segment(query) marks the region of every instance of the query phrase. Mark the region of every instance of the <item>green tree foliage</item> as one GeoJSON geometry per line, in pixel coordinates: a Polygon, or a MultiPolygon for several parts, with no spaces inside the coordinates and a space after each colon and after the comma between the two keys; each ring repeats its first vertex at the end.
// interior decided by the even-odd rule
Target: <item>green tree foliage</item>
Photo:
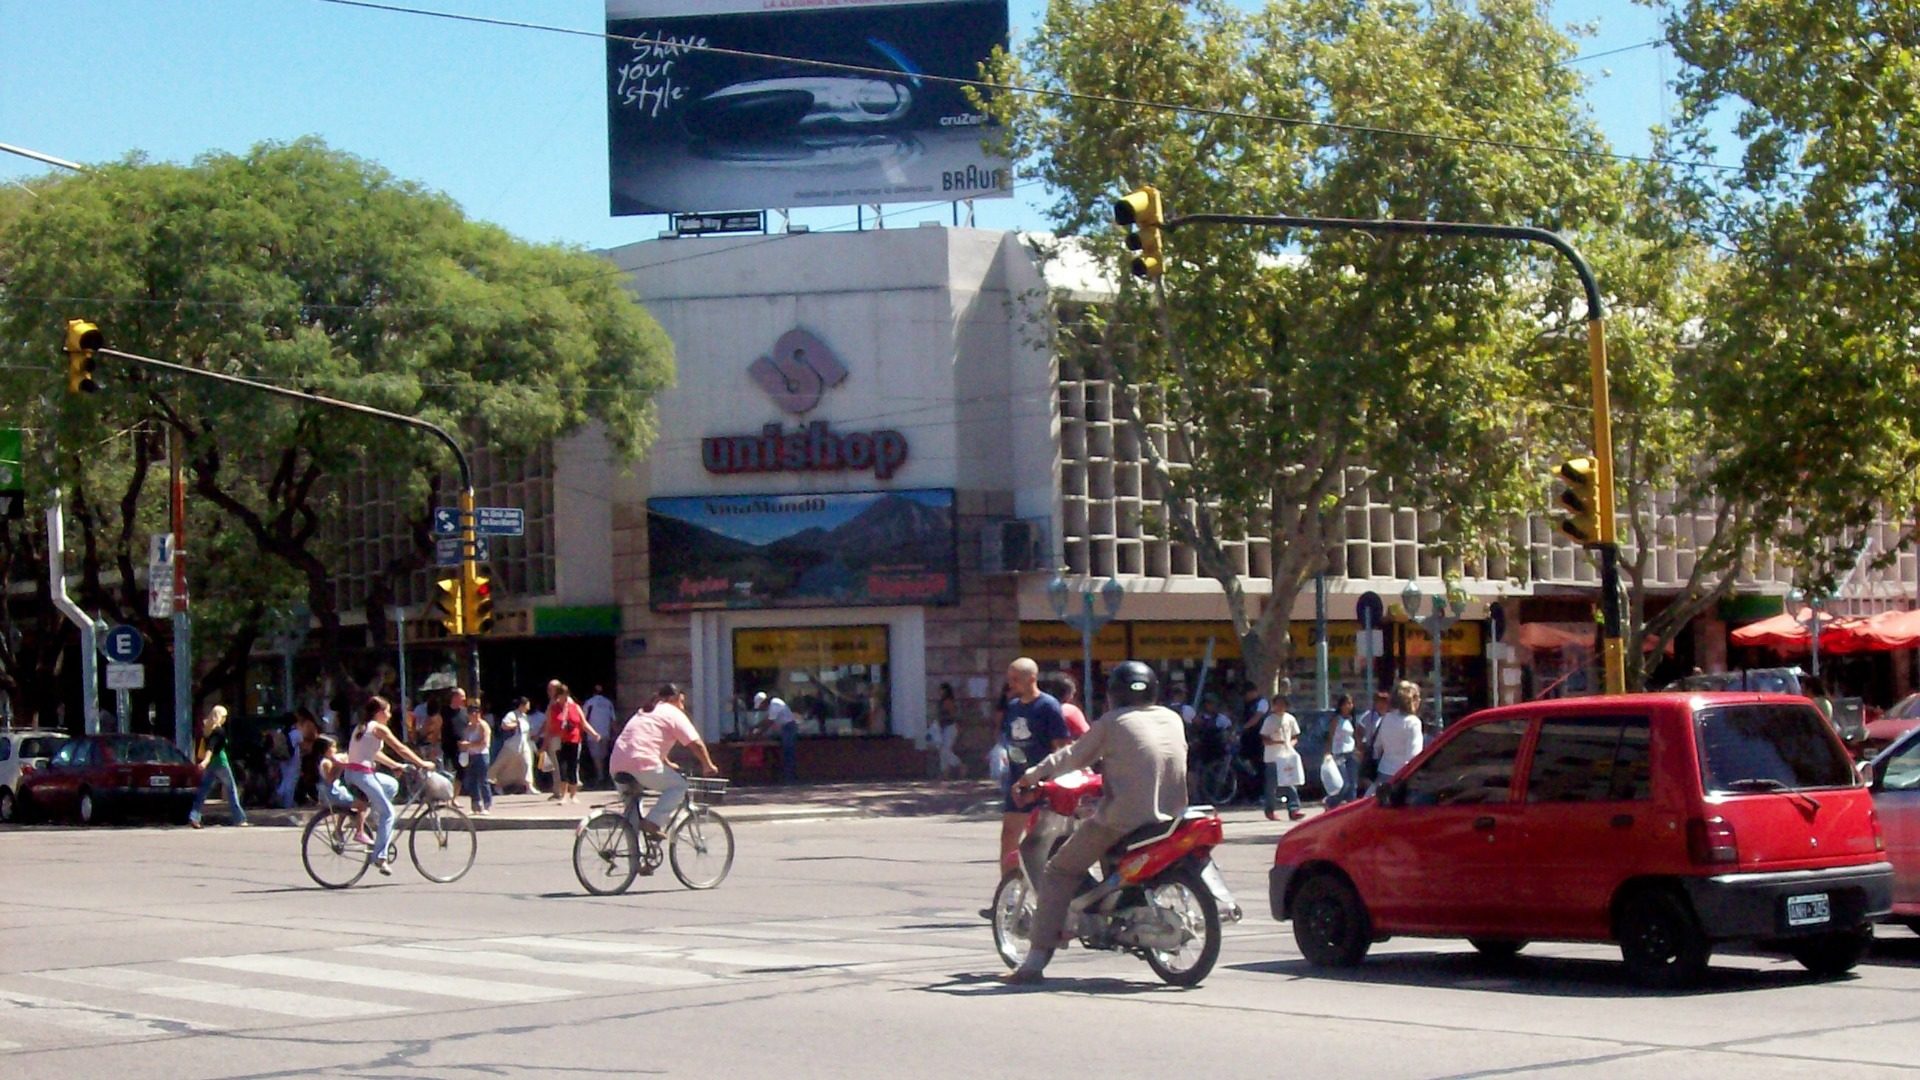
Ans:
{"type": "Polygon", "coordinates": [[[417,494],[451,464],[444,448],[422,434],[380,422],[102,360],[102,393],[83,398],[66,395],[61,341],[65,319],[83,316],[99,324],[110,346],[171,361],[301,388],[432,420],[472,445],[524,450],[598,420],[620,453],[638,456],[654,436],[653,399],[672,380],[671,342],[623,288],[618,272],[586,251],[521,242],[496,227],[468,220],[450,200],[313,140],[261,146],[244,155],[210,154],[187,166],[128,161],[46,183],[0,207],[0,411],[38,432],[48,479],[63,482],[83,553],[83,601],[108,611],[139,608],[132,569],[145,561],[145,533],[164,529],[166,434],[182,439],[194,514],[192,586],[201,610],[227,624],[231,644],[252,634],[265,607],[295,597],[313,609],[328,652],[340,625],[333,590],[334,561],[320,530],[339,497],[328,481],[358,469],[411,478],[417,494]]]}
{"type": "MultiPolygon", "coordinates": [[[[1477,552],[1506,541],[1515,515],[1536,508],[1549,465],[1538,456],[1548,360],[1584,351],[1570,338],[1572,279],[1550,253],[1511,243],[1190,228],[1171,234],[1164,295],[1133,288],[1074,332],[1131,387],[1134,418],[1167,425],[1192,464],[1168,460],[1145,438],[1174,536],[1194,547],[1204,572],[1221,581],[1256,677],[1270,685],[1287,660],[1289,611],[1303,587],[1337,555],[1344,515],[1367,488],[1428,512],[1430,534],[1453,544],[1452,568],[1485,572],[1477,552]],[[1266,536],[1272,549],[1272,601],[1255,611],[1226,547],[1241,535],[1266,536]]],[[[1005,92],[992,99],[1013,151],[1060,196],[1049,214],[1060,233],[1083,237],[1118,267],[1121,255],[1106,210],[1117,191],[1152,182],[1165,193],[1170,215],[1203,211],[1458,220],[1574,230],[1603,215],[1618,197],[1603,160],[1567,152],[1605,149],[1582,108],[1578,78],[1559,65],[1573,50],[1533,0],[1416,3],[1409,0],[1276,0],[1251,15],[1220,3],[1159,0],[1055,0],[1030,47],[998,64],[997,78],[1054,92],[1049,97],[1005,92]],[[1177,113],[1103,98],[1186,103],[1210,111],[1177,113]],[[1412,138],[1382,129],[1425,131],[1438,138],[1412,138]]]]}
{"type": "Polygon", "coordinates": [[[1722,459],[1715,474],[1721,488],[1751,495],[1757,522],[1800,566],[1810,586],[1825,588],[1852,565],[1859,538],[1881,512],[1902,516],[1915,500],[1915,470],[1920,467],[1920,369],[1913,295],[1920,273],[1920,7],[1864,0],[1684,0],[1670,9],[1667,36],[1684,63],[1679,144],[1705,158],[1728,120],[1745,151],[1733,175],[1701,171],[1690,178],[1703,233],[1725,251],[1726,270],[1708,307],[1702,379],[1722,459]]]}

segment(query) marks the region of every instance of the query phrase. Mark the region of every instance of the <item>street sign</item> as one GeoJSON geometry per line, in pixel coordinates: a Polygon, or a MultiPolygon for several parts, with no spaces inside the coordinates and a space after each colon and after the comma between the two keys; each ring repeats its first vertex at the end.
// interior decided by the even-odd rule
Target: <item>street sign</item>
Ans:
{"type": "MultiPolygon", "coordinates": [[[[446,567],[462,565],[464,561],[462,554],[462,542],[459,536],[436,536],[436,565],[446,567]]],[[[475,562],[486,562],[490,556],[489,543],[485,536],[476,537],[475,562]]]]}
{"type": "Polygon", "coordinates": [[[1381,597],[1375,592],[1367,591],[1357,598],[1356,605],[1357,618],[1362,624],[1376,627],[1384,624],[1384,606],[1381,597]]]}
{"type": "Polygon", "coordinates": [[[433,511],[433,533],[437,536],[459,536],[460,530],[459,512],[457,508],[451,507],[436,507],[433,511]]]}
{"type": "Polygon", "coordinates": [[[524,512],[521,508],[507,507],[478,507],[476,511],[476,532],[483,535],[520,536],[524,534],[524,512]]]}
{"type": "Polygon", "coordinates": [[[162,573],[156,574],[150,573],[148,588],[148,616],[156,620],[172,617],[174,605],[174,585],[171,570],[167,569],[162,573]]]}
{"type": "Polygon", "coordinates": [[[24,493],[23,443],[21,430],[15,428],[0,428],[0,519],[17,520],[24,518],[24,493]]]}
{"type": "Polygon", "coordinates": [[[118,691],[136,690],[144,688],[144,666],[132,663],[109,663],[106,667],[106,684],[108,689],[118,691]]]}
{"type": "Polygon", "coordinates": [[[1497,601],[1488,605],[1488,616],[1490,636],[1496,642],[1504,639],[1504,633],[1506,622],[1506,615],[1503,603],[1497,601]]]}
{"type": "Polygon", "coordinates": [[[144,640],[138,630],[126,624],[120,624],[111,628],[102,639],[101,651],[110,661],[123,664],[132,664],[139,660],[143,650],[144,640]]]}

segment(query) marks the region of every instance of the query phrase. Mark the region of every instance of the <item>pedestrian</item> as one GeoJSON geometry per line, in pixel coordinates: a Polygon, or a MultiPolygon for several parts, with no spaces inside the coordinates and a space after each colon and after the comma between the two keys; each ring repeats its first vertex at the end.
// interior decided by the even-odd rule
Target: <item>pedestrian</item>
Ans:
{"type": "Polygon", "coordinates": [[[1380,723],[1392,708],[1392,692],[1385,687],[1374,691],[1371,707],[1360,715],[1356,723],[1356,764],[1355,797],[1369,789],[1377,777],[1378,770],[1377,735],[1380,723]]]}
{"type": "Polygon", "coordinates": [[[1356,788],[1356,720],[1352,695],[1342,692],[1335,701],[1335,713],[1330,724],[1328,753],[1341,775],[1341,783],[1338,789],[1327,792],[1324,804],[1329,810],[1353,799],[1356,788]]]}
{"type": "Polygon", "coordinates": [[[466,711],[467,721],[458,745],[458,761],[461,767],[464,784],[474,815],[489,815],[493,799],[489,778],[491,730],[477,707],[466,711]]]}
{"type": "Polygon", "coordinates": [[[1189,703],[1187,690],[1184,685],[1176,684],[1170,689],[1167,707],[1181,716],[1183,723],[1190,728],[1196,716],[1196,711],[1193,705],[1189,703]]]}
{"type": "Polygon", "coordinates": [[[468,699],[465,691],[458,686],[449,688],[441,713],[440,748],[440,761],[447,764],[457,763],[460,742],[468,722],[468,699]]]}
{"type": "Polygon", "coordinates": [[[202,812],[208,796],[216,783],[222,784],[231,806],[232,824],[241,827],[249,826],[242,802],[240,789],[235,780],[229,759],[230,735],[227,729],[228,710],[223,705],[214,705],[203,722],[203,747],[198,763],[203,771],[189,816],[190,825],[196,829],[202,828],[202,812]]]}
{"type": "Polygon", "coordinates": [[[422,769],[433,771],[432,763],[401,741],[391,730],[391,706],[385,698],[376,695],[363,704],[361,721],[354,730],[348,745],[346,772],[347,783],[367,798],[375,823],[375,835],[370,857],[375,868],[383,875],[390,875],[390,852],[394,814],[393,801],[399,785],[391,776],[378,772],[377,766],[384,764],[396,768],[401,767],[387,751],[422,769]]]}
{"type": "Polygon", "coordinates": [[[938,779],[960,779],[963,772],[963,764],[955,749],[959,730],[960,708],[952,683],[942,682],[936,706],[934,747],[936,751],[935,774],[938,779]]]}
{"type": "Polygon", "coordinates": [[[578,801],[582,745],[589,737],[597,741],[599,737],[587,726],[584,715],[578,704],[572,701],[568,686],[556,683],[555,696],[549,707],[547,727],[556,748],[555,790],[549,800],[570,803],[578,801]]]}
{"type": "Polygon", "coordinates": [[[295,793],[298,785],[304,736],[303,723],[311,723],[311,714],[301,706],[289,719],[284,729],[277,733],[270,757],[276,776],[273,804],[276,808],[289,809],[295,805],[295,793]]]}
{"type": "Polygon", "coordinates": [[[504,793],[531,791],[533,786],[532,733],[528,699],[522,696],[514,699],[511,708],[500,718],[498,739],[494,746],[489,773],[489,783],[494,790],[504,793]]]}
{"type": "Polygon", "coordinates": [[[1421,702],[1421,694],[1418,685],[1407,680],[1397,683],[1393,698],[1393,709],[1382,718],[1375,738],[1378,761],[1377,773],[1378,783],[1388,783],[1423,749],[1423,730],[1418,712],[1421,702]]]}
{"type": "Polygon", "coordinates": [[[1062,714],[1070,739],[1077,739],[1088,732],[1090,724],[1083,710],[1077,702],[1077,686],[1071,675],[1064,672],[1049,672],[1041,677],[1040,688],[1060,702],[1062,714]]]}
{"type": "Polygon", "coordinates": [[[797,748],[799,729],[799,717],[783,699],[762,691],[755,694],[752,708],[757,711],[764,709],[764,716],[753,732],[760,735],[777,734],[780,747],[780,778],[783,783],[797,783],[797,748]]]}
{"type": "Polygon", "coordinates": [[[1290,821],[1304,818],[1297,787],[1303,780],[1300,756],[1296,748],[1300,732],[1298,720],[1286,707],[1286,701],[1282,697],[1280,708],[1269,710],[1262,720],[1259,732],[1262,743],[1263,761],[1263,809],[1268,820],[1277,820],[1277,797],[1284,792],[1290,821]]]}
{"type": "Polygon", "coordinates": [[[1007,679],[1010,694],[1002,717],[1001,738],[1008,748],[1009,773],[1002,787],[1002,822],[999,867],[1016,849],[1027,818],[1027,810],[1014,802],[1012,790],[1013,781],[1053,752],[1071,743],[1059,699],[1039,689],[1039,666],[1031,658],[1021,657],[1009,664],[1007,679]]]}
{"type": "Polygon", "coordinates": [[[588,760],[582,765],[591,764],[592,783],[599,784],[608,781],[607,763],[612,746],[613,729],[617,716],[616,704],[605,695],[604,685],[596,684],[592,695],[581,704],[587,725],[595,734],[588,760]]]}

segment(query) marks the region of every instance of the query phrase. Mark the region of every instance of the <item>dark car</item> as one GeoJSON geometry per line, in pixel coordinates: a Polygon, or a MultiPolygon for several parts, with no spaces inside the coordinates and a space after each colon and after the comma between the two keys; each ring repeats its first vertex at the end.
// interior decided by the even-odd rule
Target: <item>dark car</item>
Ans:
{"type": "Polygon", "coordinates": [[[95,824],[115,817],[143,815],[186,821],[199,780],[200,769],[168,741],[153,736],[131,735],[100,735],[75,738],[63,745],[46,765],[21,782],[16,797],[16,815],[22,820],[73,818],[84,824],[95,824]]]}

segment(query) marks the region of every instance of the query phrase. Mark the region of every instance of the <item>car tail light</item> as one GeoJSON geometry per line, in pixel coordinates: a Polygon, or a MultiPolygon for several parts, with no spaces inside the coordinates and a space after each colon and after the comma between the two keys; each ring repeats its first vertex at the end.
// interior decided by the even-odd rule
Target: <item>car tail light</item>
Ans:
{"type": "Polygon", "coordinates": [[[1877,808],[1870,808],[1869,813],[1869,820],[1873,836],[1874,850],[1879,851],[1886,851],[1886,845],[1881,820],[1877,808]]]}
{"type": "Polygon", "coordinates": [[[1710,864],[1736,864],[1739,860],[1737,840],[1733,826],[1723,818],[1717,816],[1706,818],[1693,818],[1689,820],[1687,829],[1690,857],[1695,863],[1710,864]]]}

